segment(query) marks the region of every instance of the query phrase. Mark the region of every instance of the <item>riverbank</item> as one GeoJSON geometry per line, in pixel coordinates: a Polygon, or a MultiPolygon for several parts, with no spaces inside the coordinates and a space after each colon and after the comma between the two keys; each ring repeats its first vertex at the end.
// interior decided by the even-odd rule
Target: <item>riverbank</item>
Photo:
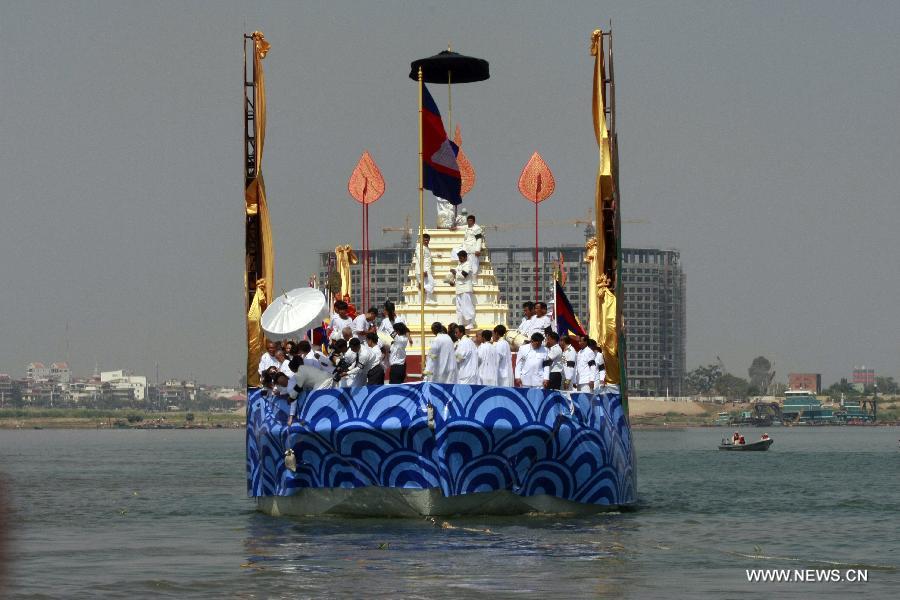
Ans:
{"type": "Polygon", "coordinates": [[[246,426],[244,409],[232,412],[185,411],[164,413],[134,410],[57,409],[5,409],[0,409],[0,429],[209,429],[242,428],[246,426]]]}
{"type": "MultiPolygon", "coordinates": [[[[246,425],[244,408],[229,412],[185,411],[164,413],[135,410],[59,409],[22,409],[0,408],[0,429],[203,429],[242,428],[246,425]]],[[[634,429],[675,429],[689,427],[714,426],[719,412],[728,412],[736,415],[751,408],[749,404],[725,405],[690,401],[670,401],[648,398],[634,397],[629,399],[629,415],[634,429]]],[[[877,425],[896,425],[900,417],[897,403],[894,399],[879,406],[877,425]]]]}

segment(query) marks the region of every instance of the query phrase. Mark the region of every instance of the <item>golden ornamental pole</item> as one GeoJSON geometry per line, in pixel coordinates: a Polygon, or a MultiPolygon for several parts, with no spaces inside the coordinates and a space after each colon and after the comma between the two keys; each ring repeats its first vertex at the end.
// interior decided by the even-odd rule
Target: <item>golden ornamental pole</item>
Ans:
{"type": "Polygon", "coordinates": [[[419,231],[419,253],[418,268],[421,272],[419,288],[420,304],[420,374],[420,378],[424,380],[425,362],[425,280],[426,274],[424,260],[424,187],[423,162],[423,126],[422,122],[423,86],[423,73],[420,65],[418,72],[418,122],[419,182],[418,191],[420,226],[419,231]]]}

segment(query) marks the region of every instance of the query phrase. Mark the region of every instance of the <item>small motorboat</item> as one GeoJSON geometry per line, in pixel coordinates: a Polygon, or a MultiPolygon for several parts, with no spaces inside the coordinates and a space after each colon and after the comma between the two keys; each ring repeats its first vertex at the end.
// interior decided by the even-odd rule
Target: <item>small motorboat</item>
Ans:
{"type": "Polygon", "coordinates": [[[767,451],[774,441],[771,437],[766,439],[762,439],[755,442],[747,443],[733,443],[728,440],[724,440],[719,446],[719,450],[732,451],[767,451]]]}

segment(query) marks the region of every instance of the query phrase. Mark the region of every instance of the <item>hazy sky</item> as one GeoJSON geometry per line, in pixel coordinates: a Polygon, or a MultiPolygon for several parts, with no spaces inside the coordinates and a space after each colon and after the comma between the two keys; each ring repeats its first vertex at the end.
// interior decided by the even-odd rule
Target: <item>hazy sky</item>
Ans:
{"type": "MultiPolygon", "coordinates": [[[[492,78],[487,82],[453,87],[454,114],[479,181],[466,202],[482,223],[528,221],[529,206],[515,189],[519,171],[533,151],[539,150],[556,175],[557,191],[543,206],[557,218],[579,218],[591,203],[597,158],[590,113],[592,60],[588,53],[591,29],[614,22],[623,217],[649,222],[624,226],[624,244],[680,249],[687,277],[688,368],[721,359],[741,376],[758,353],[775,360],[780,379],[789,371],[820,371],[829,384],[863,362],[885,374],[900,375],[900,231],[900,4],[868,2],[527,2],[15,2],[0,4],[0,172],[3,182],[0,227],[0,370],[21,376],[28,361],[64,359],[67,322],[70,357],[74,370],[131,368],[152,376],[157,360],[163,377],[197,377],[201,382],[236,383],[244,364],[243,258],[242,31],[262,30],[273,46],[265,62],[270,122],[264,160],[276,245],[277,288],[305,285],[318,251],[358,240],[359,209],[347,195],[346,180],[363,150],[369,149],[387,180],[387,193],[371,210],[372,245],[397,241],[381,237],[380,228],[417,213],[416,85],[407,77],[410,61],[447,48],[490,60],[492,78]]],[[[582,241],[580,229],[545,228],[546,242],[582,241]]],[[[526,231],[490,235],[489,243],[530,242],[526,231]]],[[[431,91],[445,112],[446,87],[431,91]]]]}

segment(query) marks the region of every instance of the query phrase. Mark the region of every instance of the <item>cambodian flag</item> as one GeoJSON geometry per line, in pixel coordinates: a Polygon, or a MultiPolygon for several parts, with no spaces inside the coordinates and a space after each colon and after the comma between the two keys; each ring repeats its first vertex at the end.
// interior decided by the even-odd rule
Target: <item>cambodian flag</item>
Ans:
{"type": "Polygon", "coordinates": [[[427,88],[423,85],[422,125],[423,139],[423,182],[424,188],[432,191],[434,195],[456,205],[460,204],[462,200],[461,191],[461,175],[457,161],[458,147],[448,138],[437,106],[427,88]]]}
{"type": "Polygon", "coordinates": [[[571,334],[582,336],[585,335],[585,331],[575,314],[571,304],[558,280],[555,284],[555,305],[557,324],[557,330],[560,336],[571,334]]]}

